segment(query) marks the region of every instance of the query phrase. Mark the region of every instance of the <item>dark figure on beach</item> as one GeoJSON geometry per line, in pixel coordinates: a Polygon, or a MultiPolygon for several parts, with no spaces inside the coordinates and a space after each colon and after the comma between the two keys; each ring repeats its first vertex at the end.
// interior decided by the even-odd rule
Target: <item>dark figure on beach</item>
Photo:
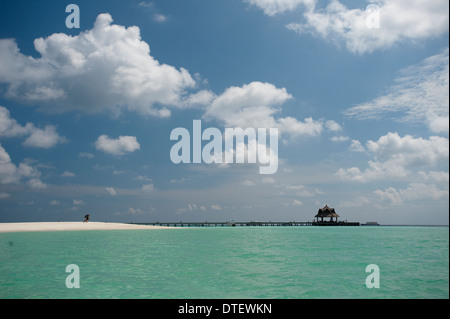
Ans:
{"type": "Polygon", "coordinates": [[[82,222],[88,222],[89,220],[90,215],[88,214],[87,214],[83,217],[85,217],[85,220],[82,222]]]}

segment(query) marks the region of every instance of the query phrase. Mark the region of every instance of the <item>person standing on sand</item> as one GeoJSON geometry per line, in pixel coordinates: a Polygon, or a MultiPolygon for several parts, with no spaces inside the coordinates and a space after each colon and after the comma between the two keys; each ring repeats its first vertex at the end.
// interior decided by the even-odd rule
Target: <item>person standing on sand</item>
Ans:
{"type": "Polygon", "coordinates": [[[85,220],[82,222],[88,222],[89,220],[90,215],[88,214],[87,214],[83,217],[85,217],[85,220]]]}

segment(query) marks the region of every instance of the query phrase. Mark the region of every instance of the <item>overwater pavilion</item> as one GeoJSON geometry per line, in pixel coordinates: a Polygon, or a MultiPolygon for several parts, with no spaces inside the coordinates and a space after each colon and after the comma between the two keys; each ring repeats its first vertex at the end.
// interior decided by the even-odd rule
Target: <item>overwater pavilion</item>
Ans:
{"type": "Polygon", "coordinates": [[[331,208],[326,205],[324,205],[326,206],[318,210],[318,212],[315,216],[316,219],[317,217],[317,222],[319,222],[319,217],[321,220],[320,222],[323,223],[324,221],[324,217],[326,218],[330,218],[329,223],[337,223],[337,218],[340,217],[335,211],[334,208],[331,208]],[[335,218],[335,220],[332,219],[335,218]]]}

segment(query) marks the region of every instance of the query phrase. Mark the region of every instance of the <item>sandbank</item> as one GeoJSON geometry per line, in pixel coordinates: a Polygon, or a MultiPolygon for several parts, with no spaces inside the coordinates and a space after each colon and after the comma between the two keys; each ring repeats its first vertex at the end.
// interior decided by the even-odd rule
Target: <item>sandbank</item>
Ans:
{"type": "Polygon", "coordinates": [[[18,223],[0,223],[0,233],[13,232],[23,232],[46,231],[62,231],[95,230],[110,230],[131,229],[129,230],[138,229],[166,229],[170,227],[143,225],[120,223],[96,222],[27,222],[22,222],[18,223]]]}

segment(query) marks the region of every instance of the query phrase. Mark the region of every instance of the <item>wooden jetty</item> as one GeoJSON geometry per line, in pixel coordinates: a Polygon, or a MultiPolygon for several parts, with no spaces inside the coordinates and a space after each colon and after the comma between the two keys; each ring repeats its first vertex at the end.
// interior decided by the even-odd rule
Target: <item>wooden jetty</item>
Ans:
{"type": "Polygon", "coordinates": [[[305,222],[299,222],[295,221],[283,222],[270,221],[266,222],[257,221],[243,222],[239,222],[235,221],[231,222],[207,222],[209,221],[201,222],[160,222],[138,223],[133,224],[146,225],[158,226],[177,227],[238,227],[247,226],[245,227],[282,226],[286,227],[291,226],[358,226],[361,224],[358,222],[346,222],[342,221],[336,222],[313,222],[309,221],[305,222]]]}
{"type": "Polygon", "coordinates": [[[360,222],[354,222],[340,221],[330,222],[325,221],[321,222],[312,222],[312,226],[360,226],[360,222]]]}
{"type": "Polygon", "coordinates": [[[296,221],[282,222],[272,221],[264,222],[260,221],[240,222],[233,220],[222,222],[207,222],[209,221],[201,222],[165,222],[143,223],[137,223],[143,225],[163,226],[174,227],[224,227],[229,226],[233,227],[240,226],[307,226],[360,226],[359,222],[338,221],[339,215],[335,212],[334,208],[330,208],[326,204],[325,207],[320,209],[314,217],[315,219],[312,221],[300,222],[296,221]],[[328,220],[324,220],[324,218],[331,218],[328,220]]]}

